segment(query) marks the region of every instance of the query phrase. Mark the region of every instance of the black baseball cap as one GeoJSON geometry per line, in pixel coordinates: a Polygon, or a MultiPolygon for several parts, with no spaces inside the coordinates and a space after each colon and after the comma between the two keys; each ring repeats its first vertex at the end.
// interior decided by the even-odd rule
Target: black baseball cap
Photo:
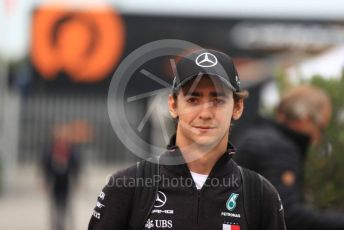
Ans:
{"type": "Polygon", "coordinates": [[[177,62],[175,74],[172,86],[172,92],[177,90],[186,83],[196,77],[199,76],[205,75],[217,77],[227,86],[235,92],[240,92],[241,90],[239,77],[237,71],[233,62],[232,58],[224,53],[217,51],[209,49],[200,49],[187,54],[181,57],[181,59],[177,62]]]}

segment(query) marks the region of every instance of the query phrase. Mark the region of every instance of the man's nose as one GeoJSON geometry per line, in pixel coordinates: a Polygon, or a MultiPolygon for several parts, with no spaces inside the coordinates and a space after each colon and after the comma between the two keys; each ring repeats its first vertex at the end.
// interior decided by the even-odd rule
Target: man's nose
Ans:
{"type": "Polygon", "coordinates": [[[201,108],[199,114],[199,118],[204,119],[212,119],[213,117],[213,107],[211,102],[206,102],[201,105],[201,108]]]}

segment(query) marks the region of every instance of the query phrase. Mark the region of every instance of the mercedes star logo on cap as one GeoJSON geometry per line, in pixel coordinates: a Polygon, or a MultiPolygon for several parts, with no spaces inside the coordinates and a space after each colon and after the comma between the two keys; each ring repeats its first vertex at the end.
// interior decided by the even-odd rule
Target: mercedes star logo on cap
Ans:
{"type": "Polygon", "coordinates": [[[218,61],[217,60],[216,56],[210,53],[206,52],[197,56],[196,61],[195,61],[198,66],[203,67],[212,67],[216,65],[218,61]]]}

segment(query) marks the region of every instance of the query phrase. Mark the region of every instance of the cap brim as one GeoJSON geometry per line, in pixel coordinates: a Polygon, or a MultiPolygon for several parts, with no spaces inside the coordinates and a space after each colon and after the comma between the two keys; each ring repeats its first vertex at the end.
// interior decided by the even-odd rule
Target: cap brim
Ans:
{"type": "Polygon", "coordinates": [[[200,73],[196,75],[192,75],[190,76],[185,78],[174,87],[173,90],[179,89],[181,87],[187,83],[191,80],[199,76],[203,77],[204,76],[212,76],[216,77],[220,80],[229,88],[235,92],[236,92],[236,90],[234,86],[230,83],[230,81],[221,76],[217,74],[211,73],[200,73]]]}

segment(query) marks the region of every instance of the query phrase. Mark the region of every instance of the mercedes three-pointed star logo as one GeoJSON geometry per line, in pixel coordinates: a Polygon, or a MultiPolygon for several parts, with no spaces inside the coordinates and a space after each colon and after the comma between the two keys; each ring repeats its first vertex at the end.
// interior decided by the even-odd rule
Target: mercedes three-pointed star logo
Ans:
{"type": "Polygon", "coordinates": [[[155,208],[159,208],[165,205],[166,201],[167,201],[167,197],[166,196],[163,192],[159,191],[158,191],[156,199],[156,204],[154,206],[155,208]]]}
{"type": "Polygon", "coordinates": [[[203,67],[212,67],[216,65],[218,61],[215,55],[212,54],[208,52],[206,52],[197,56],[196,61],[195,61],[198,66],[203,67]]]}

